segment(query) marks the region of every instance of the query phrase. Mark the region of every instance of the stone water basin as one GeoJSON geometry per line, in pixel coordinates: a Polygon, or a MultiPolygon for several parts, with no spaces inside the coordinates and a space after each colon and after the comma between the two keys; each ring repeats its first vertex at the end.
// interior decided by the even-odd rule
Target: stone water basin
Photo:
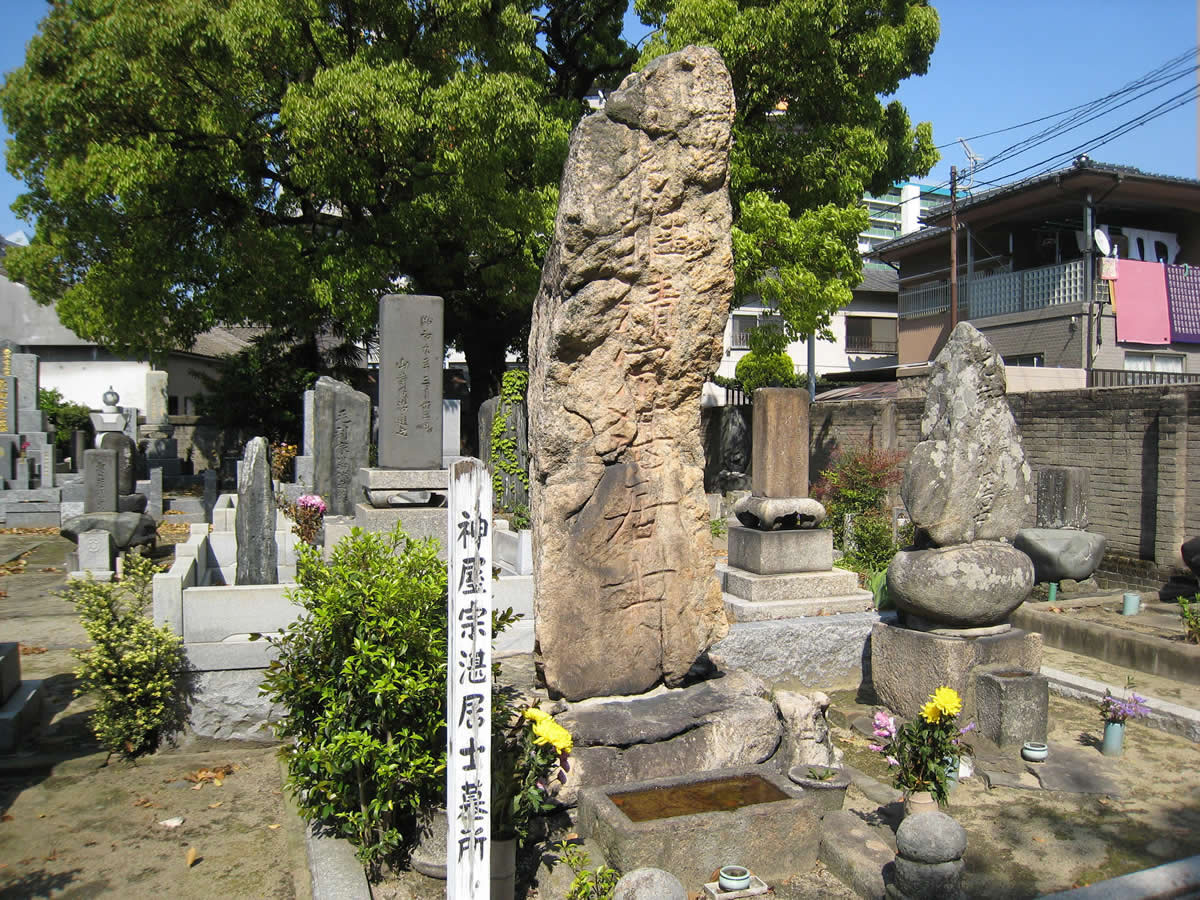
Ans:
{"type": "Polygon", "coordinates": [[[715,879],[714,872],[724,865],[743,865],[770,885],[811,869],[818,857],[820,820],[824,811],[820,799],[763,765],[688,774],[616,786],[588,787],[580,793],[578,823],[579,832],[602,848],[608,863],[623,872],[650,865],[671,872],[691,891],[715,879]]]}

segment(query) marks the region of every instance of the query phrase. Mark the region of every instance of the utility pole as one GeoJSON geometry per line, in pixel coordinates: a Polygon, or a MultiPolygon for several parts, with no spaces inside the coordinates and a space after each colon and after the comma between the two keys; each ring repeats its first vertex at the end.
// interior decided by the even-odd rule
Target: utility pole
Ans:
{"type": "Polygon", "coordinates": [[[957,208],[956,203],[957,167],[952,165],[950,169],[950,205],[951,209],[950,234],[950,329],[954,329],[958,322],[958,293],[957,252],[957,208]]]}

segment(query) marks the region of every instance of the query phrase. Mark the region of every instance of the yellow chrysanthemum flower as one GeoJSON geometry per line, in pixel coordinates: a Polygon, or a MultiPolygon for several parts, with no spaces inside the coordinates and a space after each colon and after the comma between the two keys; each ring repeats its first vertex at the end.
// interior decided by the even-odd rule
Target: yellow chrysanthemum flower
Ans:
{"type": "Polygon", "coordinates": [[[531,707],[524,710],[523,714],[524,718],[528,719],[536,723],[551,719],[550,715],[537,707],[531,707]]]}
{"type": "Polygon", "coordinates": [[[939,722],[942,716],[942,711],[938,706],[935,701],[931,699],[923,706],[920,714],[924,720],[930,723],[935,723],[939,722]]]}
{"type": "Polygon", "coordinates": [[[533,726],[534,744],[551,745],[560,753],[569,753],[573,746],[573,741],[569,732],[547,715],[546,718],[535,722],[533,726]]]}
{"type": "Polygon", "coordinates": [[[957,692],[950,688],[944,686],[936,689],[932,701],[944,715],[951,716],[956,716],[961,712],[962,706],[962,701],[957,692]]]}

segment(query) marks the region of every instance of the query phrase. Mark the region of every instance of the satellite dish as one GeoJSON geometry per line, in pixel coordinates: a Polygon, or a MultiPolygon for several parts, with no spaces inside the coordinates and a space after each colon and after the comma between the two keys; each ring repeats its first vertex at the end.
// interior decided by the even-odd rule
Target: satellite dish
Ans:
{"type": "Polygon", "coordinates": [[[1112,247],[1107,235],[1100,228],[1094,230],[1093,236],[1095,244],[1102,256],[1107,257],[1111,255],[1112,247]]]}

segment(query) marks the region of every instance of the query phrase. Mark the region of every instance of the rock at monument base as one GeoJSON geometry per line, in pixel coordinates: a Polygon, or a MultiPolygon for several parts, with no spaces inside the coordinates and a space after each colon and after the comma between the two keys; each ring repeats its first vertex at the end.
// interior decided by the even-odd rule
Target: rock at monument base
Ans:
{"type": "Polygon", "coordinates": [[[719,677],[680,689],[662,689],[641,697],[614,699],[598,699],[571,705],[555,719],[572,734],[574,745],[566,781],[554,799],[569,805],[576,803],[581,787],[622,784],[692,772],[759,764],[771,758],[780,745],[783,731],[774,703],[766,697],[766,686],[754,676],[732,670],[719,677]]]}
{"type": "Polygon", "coordinates": [[[978,541],[968,544],[927,550],[899,551],[887,569],[887,589],[898,609],[917,615],[929,621],[964,627],[995,625],[1003,622],[1031,593],[1034,582],[1034,568],[1028,556],[1008,544],[996,541],[978,541]]]}
{"type": "Polygon", "coordinates": [[[1034,568],[1034,575],[1036,583],[1057,582],[1067,579],[1079,581],[1087,579],[1099,566],[1106,548],[1106,538],[1100,534],[1070,529],[1033,528],[1020,530],[1014,539],[1013,546],[1031,558],[1034,568]]]}
{"type": "Polygon", "coordinates": [[[746,527],[764,530],[814,528],[825,519],[826,511],[821,503],[809,497],[771,498],[751,495],[740,500],[734,505],[734,513],[740,523],[746,527]]]}
{"type": "Polygon", "coordinates": [[[145,513],[148,505],[148,496],[138,493],[123,495],[118,497],[118,512],[126,512],[145,513]]]}
{"type": "Polygon", "coordinates": [[[831,703],[829,697],[820,691],[807,695],[785,690],[775,690],[774,698],[784,725],[783,742],[780,752],[783,761],[780,766],[786,770],[794,766],[813,766],[836,767],[841,765],[843,754],[841,750],[833,746],[826,711],[831,703]]]}
{"type": "Polygon", "coordinates": [[[691,47],[656,59],[607,98],[605,107],[582,119],[572,136],[562,181],[555,230],[534,308],[530,335],[529,432],[531,440],[531,519],[541,524],[534,536],[536,635],[540,669],[551,695],[572,699],[644,692],[660,682],[679,686],[698,657],[727,631],[720,588],[715,576],[699,429],[700,398],[705,378],[717,365],[734,282],[728,177],[734,101],[730,76],[715,49],[691,47]]]}
{"type": "Polygon", "coordinates": [[[967,322],[959,322],[935,362],[920,430],[921,439],[911,454],[905,470],[901,496],[914,523],[927,532],[935,544],[943,546],[981,540],[1011,540],[1027,518],[1027,510],[1032,502],[1030,488],[1031,470],[1026,462],[1015,421],[1005,397],[1006,385],[1003,362],[984,336],[967,322]]]}
{"type": "Polygon", "coordinates": [[[157,538],[156,524],[150,516],[135,512],[95,512],[73,517],[64,522],[60,531],[61,535],[76,543],[79,535],[87,531],[100,530],[109,532],[112,536],[115,547],[120,550],[141,545],[154,545],[157,538]]]}
{"type": "Polygon", "coordinates": [[[1200,536],[1185,541],[1181,546],[1181,555],[1184,562],[1195,575],[1200,576],[1200,536]]]}
{"type": "Polygon", "coordinates": [[[947,637],[878,622],[872,630],[870,640],[871,678],[876,694],[888,709],[906,718],[914,718],[938,686],[947,686],[958,692],[965,702],[960,719],[965,722],[976,713],[972,672],[977,666],[998,665],[1038,672],[1042,664],[1042,635],[1014,628],[1002,634],[975,638],[947,637]]]}
{"type": "Polygon", "coordinates": [[[681,882],[673,875],[661,869],[646,867],[642,867],[624,874],[617,883],[612,896],[612,900],[688,900],[688,894],[681,882]]]}

